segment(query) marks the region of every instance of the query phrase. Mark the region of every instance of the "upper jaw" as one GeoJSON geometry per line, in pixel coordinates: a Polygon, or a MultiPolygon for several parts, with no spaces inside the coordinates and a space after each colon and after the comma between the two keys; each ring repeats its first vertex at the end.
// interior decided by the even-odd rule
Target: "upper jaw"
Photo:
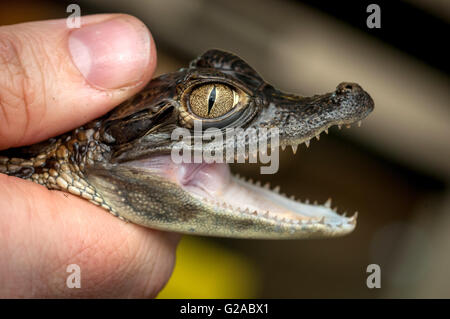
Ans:
{"type": "MultiPolygon", "coordinates": [[[[267,85],[257,103],[254,107],[260,108],[255,117],[249,116],[248,112],[244,116],[249,123],[238,123],[247,128],[254,128],[258,131],[262,129],[278,128],[279,144],[274,147],[283,147],[290,146],[294,148],[303,143],[307,146],[314,137],[318,138],[323,132],[328,133],[328,129],[333,126],[350,125],[354,123],[360,123],[374,108],[373,100],[358,84],[344,82],[339,84],[334,92],[311,97],[301,97],[281,92],[267,85]]],[[[146,135],[124,146],[118,145],[118,149],[126,148],[126,151],[114,152],[111,157],[111,162],[124,162],[141,159],[159,154],[170,154],[173,147],[177,142],[171,140],[171,130],[165,130],[155,134],[146,135]]],[[[176,128],[175,122],[166,127],[176,128]]],[[[194,150],[189,145],[185,147],[194,150]]],[[[246,157],[253,155],[246,153],[246,157]]],[[[269,146],[271,141],[267,141],[269,146]]],[[[248,143],[244,146],[248,148],[248,143]]]]}

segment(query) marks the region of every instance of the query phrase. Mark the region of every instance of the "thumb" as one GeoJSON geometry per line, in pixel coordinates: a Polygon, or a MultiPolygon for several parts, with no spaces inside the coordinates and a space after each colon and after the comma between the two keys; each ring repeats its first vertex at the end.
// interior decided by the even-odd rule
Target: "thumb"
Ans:
{"type": "Polygon", "coordinates": [[[150,33],[143,23],[131,16],[119,14],[107,14],[81,17],[81,28],[75,29],[68,28],[65,19],[33,22],[0,27],[0,149],[35,143],[77,127],[103,114],[141,89],[151,77],[156,65],[156,52],[154,43],[150,33]]]}

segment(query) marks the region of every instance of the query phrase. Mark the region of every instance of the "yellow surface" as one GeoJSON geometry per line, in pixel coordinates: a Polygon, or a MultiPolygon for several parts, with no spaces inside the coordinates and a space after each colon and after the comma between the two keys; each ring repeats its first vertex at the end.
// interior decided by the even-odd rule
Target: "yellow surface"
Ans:
{"type": "Polygon", "coordinates": [[[157,297],[161,299],[168,298],[257,298],[259,280],[258,279],[257,268],[249,262],[247,258],[231,250],[212,242],[208,238],[184,236],[179,245],[177,252],[177,260],[173,275],[166,286],[157,297]]]}

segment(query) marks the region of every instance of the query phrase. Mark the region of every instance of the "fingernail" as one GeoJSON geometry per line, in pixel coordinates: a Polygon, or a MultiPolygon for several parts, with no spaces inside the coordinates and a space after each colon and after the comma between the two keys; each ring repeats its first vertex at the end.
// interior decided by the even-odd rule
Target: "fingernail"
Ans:
{"type": "Polygon", "coordinates": [[[136,23],[127,18],[120,17],[92,25],[85,26],[72,32],[69,37],[69,49],[74,63],[78,69],[90,84],[103,88],[109,89],[113,89],[132,85],[138,82],[144,74],[150,59],[150,38],[148,30],[142,25],[136,23]]]}

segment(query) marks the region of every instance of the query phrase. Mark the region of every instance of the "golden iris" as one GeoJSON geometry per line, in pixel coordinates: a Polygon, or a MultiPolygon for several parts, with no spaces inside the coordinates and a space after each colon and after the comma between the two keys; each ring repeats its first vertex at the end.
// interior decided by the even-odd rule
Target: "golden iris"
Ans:
{"type": "Polygon", "coordinates": [[[193,90],[190,96],[190,107],[193,113],[202,118],[210,118],[210,119],[219,117],[227,113],[235,107],[239,100],[239,96],[236,92],[226,85],[220,84],[205,84],[193,90]]]}

